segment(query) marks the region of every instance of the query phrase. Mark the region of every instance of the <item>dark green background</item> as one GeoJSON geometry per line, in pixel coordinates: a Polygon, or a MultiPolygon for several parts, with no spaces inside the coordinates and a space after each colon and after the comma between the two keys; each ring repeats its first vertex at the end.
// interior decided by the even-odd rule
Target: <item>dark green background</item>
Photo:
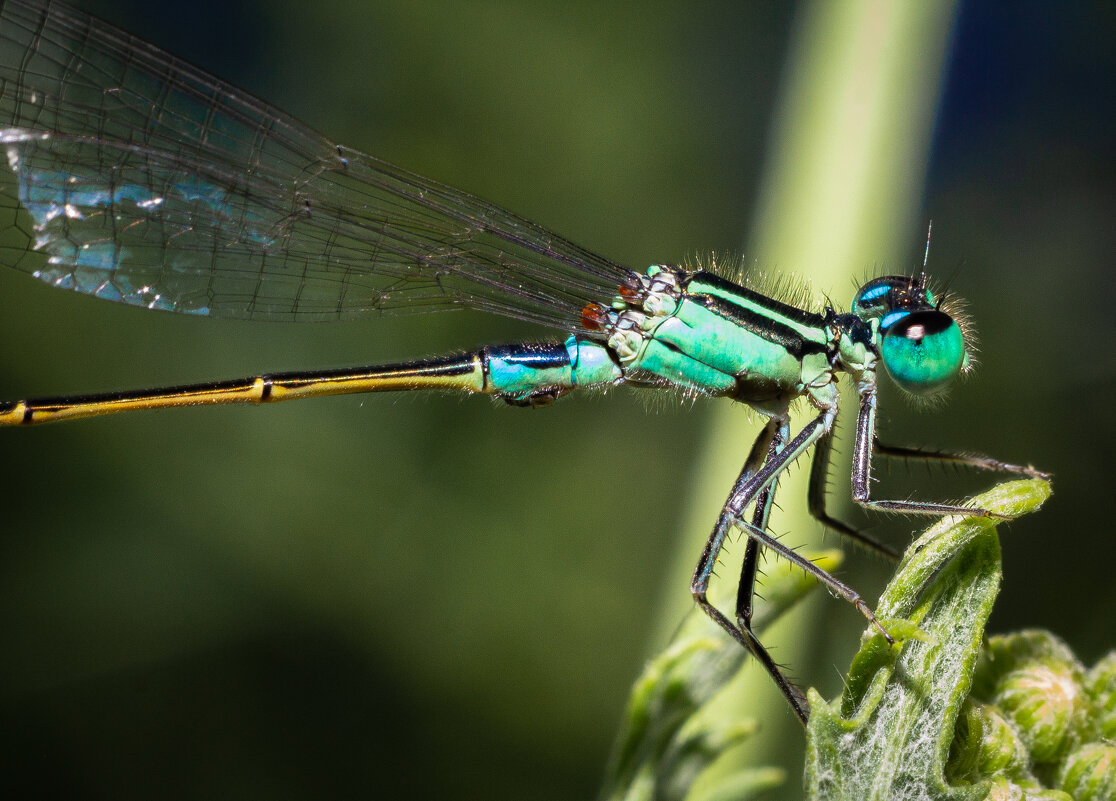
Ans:
{"type": "MultiPolygon", "coordinates": [[[[0,478],[5,508],[0,536],[0,790],[70,798],[328,798],[358,796],[569,799],[593,796],[630,681],[653,649],[653,615],[665,586],[685,595],[689,572],[668,563],[709,404],[649,403],[631,391],[569,399],[546,411],[522,411],[460,397],[347,397],[261,409],[185,410],[2,433],[0,478]]],[[[337,140],[500,203],[626,265],[680,261],[703,249],[747,250],[748,228],[795,9],[780,3],[642,3],[228,2],[89,2],[82,6],[272,101],[337,140]]],[[[981,370],[940,409],[918,412],[890,391],[882,400],[881,424],[893,440],[982,451],[1056,472],[1055,497],[1040,515],[1004,530],[1005,586],[991,628],[1051,627],[1090,662],[1114,642],[1113,538],[1104,519],[1112,500],[1116,374],[1116,198],[1112,5],[1032,3],[1008,13],[967,5],[959,16],[923,207],[935,230],[931,266],[968,300],[982,338],[981,370]]],[[[94,301],[0,272],[0,398],[93,391],[398,359],[543,334],[512,322],[463,313],[332,325],[262,325],[182,319],[94,301]]],[[[888,488],[932,487],[931,497],[961,496],[991,484],[990,477],[899,471],[888,488]]],[[[856,640],[845,636],[796,675],[833,694],[856,640]]],[[[844,575],[870,594],[886,577],[886,566],[857,559],[844,575]]],[[[895,519],[873,529],[901,544],[915,525],[895,519]]],[[[834,601],[825,610],[854,631],[856,614],[834,601]]],[[[909,265],[920,257],[920,230],[912,229],[909,265]]],[[[851,287],[824,287],[846,303],[851,287]]]]}

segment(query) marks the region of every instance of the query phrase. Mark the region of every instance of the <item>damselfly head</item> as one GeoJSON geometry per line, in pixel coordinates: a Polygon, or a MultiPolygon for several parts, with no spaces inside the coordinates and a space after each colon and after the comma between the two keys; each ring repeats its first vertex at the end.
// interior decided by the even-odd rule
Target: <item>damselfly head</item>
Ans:
{"type": "Polygon", "coordinates": [[[852,312],[865,321],[877,320],[878,348],[886,371],[901,388],[915,396],[929,397],[942,391],[971,364],[962,323],[943,309],[943,304],[928,290],[925,273],[915,276],[889,276],[873,279],[859,289],[853,301],[852,312]]]}

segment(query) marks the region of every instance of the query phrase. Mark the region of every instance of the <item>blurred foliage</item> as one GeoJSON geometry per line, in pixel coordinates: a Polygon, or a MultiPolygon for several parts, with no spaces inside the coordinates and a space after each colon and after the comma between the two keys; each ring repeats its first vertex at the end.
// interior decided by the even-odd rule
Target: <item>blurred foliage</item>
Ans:
{"type": "MultiPolygon", "coordinates": [[[[738,467],[698,466],[698,441],[713,404],[646,403],[634,393],[616,392],[534,413],[449,397],[341,398],[271,408],[189,410],[6,433],[1,439],[6,515],[0,538],[0,622],[6,635],[0,686],[5,788],[34,787],[39,798],[305,798],[397,794],[411,797],[586,798],[595,792],[629,681],[662,642],[651,617],[665,587],[685,598],[688,575],[670,563],[683,509],[679,489],[695,475],[727,490],[738,467]]],[[[757,193],[796,12],[782,3],[402,2],[159,2],[88,0],[82,6],[268,99],[337,140],[493,200],[628,265],[681,261],[698,250],[738,251],[760,202],[757,193]]],[[[981,451],[1055,472],[1057,492],[1040,519],[1011,525],[1004,538],[1004,587],[989,629],[1052,628],[1089,664],[1110,644],[1112,538],[1091,520],[1109,482],[1116,425],[1105,404],[1116,383],[1116,317],[1111,310],[1116,203],[1113,8],[1104,3],[1058,6],[1033,1],[1007,9],[963,5],[956,19],[921,211],[895,239],[911,243],[907,259],[862,265],[865,274],[915,265],[927,218],[935,222],[930,268],[967,299],[981,334],[981,370],[939,410],[919,412],[885,389],[880,420],[887,440],[981,451]]],[[[546,333],[465,314],[317,326],[234,324],[146,313],[56,292],[2,270],[0,398],[78,392],[406,358],[546,333]]],[[[810,638],[796,678],[833,695],[856,640],[857,615],[831,602],[809,608],[826,634],[810,638]]],[[[983,477],[895,470],[881,488],[893,496],[962,497],[987,484],[983,477]]],[[[886,566],[855,557],[841,576],[870,598],[886,578],[886,566]]],[[[901,546],[914,524],[886,519],[873,530],[901,546]]],[[[770,747],[801,754],[804,740],[794,729],[770,747]]],[[[804,271],[761,252],[745,253],[762,266],[804,271]]],[[[818,286],[844,305],[852,286],[818,286]]],[[[834,474],[834,499],[845,497],[845,477],[834,474]]],[[[819,221],[802,219],[803,238],[819,221]]]]}
{"type": "MultiPolygon", "coordinates": [[[[742,767],[738,758],[723,772],[709,770],[717,760],[741,753],[763,735],[763,724],[753,719],[721,715],[724,697],[740,688],[731,682],[748,660],[747,652],[696,608],[686,618],[664,650],[648,661],[631,691],[608,768],[601,798],[610,801],[670,801],[728,799],[745,801],[786,781],[786,770],[768,766],[742,767]]],[[[760,633],[818,586],[817,581],[786,561],[777,562],[765,578],[765,600],[752,620],[753,630],[760,633]]],[[[833,572],[841,562],[839,551],[804,553],[822,569],[833,572]]]]}

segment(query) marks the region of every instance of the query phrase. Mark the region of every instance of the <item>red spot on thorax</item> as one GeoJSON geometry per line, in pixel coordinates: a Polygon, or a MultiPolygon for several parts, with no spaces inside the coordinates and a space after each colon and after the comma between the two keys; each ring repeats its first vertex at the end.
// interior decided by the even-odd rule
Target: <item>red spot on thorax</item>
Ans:
{"type": "Polygon", "coordinates": [[[583,327],[588,330],[597,331],[602,330],[606,325],[608,321],[608,311],[603,305],[599,303],[592,302],[585,305],[581,311],[580,320],[583,327]]]}

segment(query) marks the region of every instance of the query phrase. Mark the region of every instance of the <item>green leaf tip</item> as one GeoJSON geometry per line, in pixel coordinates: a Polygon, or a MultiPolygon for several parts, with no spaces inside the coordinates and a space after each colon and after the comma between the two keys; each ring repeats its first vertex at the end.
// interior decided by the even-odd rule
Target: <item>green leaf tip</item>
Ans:
{"type": "MultiPolygon", "coordinates": [[[[810,798],[837,801],[980,799],[990,801],[1114,801],[1116,791],[1116,651],[1086,669],[1063,641],[1049,632],[1032,630],[991,637],[982,645],[983,630],[999,587],[1001,567],[995,519],[946,518],[930,528],[912,545],[880,601],[877,616],[901,644],[890,646],[869,628],[853,661],[843,697],[829,704],[811,690],[811,717],[808,729],[807,783],[810,798]]],[[[1037,509],[1051,493],[1045,480],[1006,483],[973,500],[973,505],[1009,518],[1037,509]]]]}
{"type": "MultiPolygon", "coordinates": [[[[601,797],[610,801],[684,801],[691,787],[722,754],[753,736],[759,724],[709,713],[717,711],[715,697],[746,663],[747,652],[696,609],[689,614],[668,646],[649,661],[631,691],[601,797]]],[[[765,580],[765,599],[752,621],[757,629],[770,623],[819,586],[816,581],[783,560],[772,564],[765,580]]],[[[704,801],[719,799],[744,801],[784,782],[785,771],[771,766],[739,769],[705,781],[704,801]]],[[[808,554],[825,570],[834,570],[841,562],[841,552],[826,550],[808,554]]]]}
{"type": "MultiPolygon", "coordinates": [[[[891,646],[869,629],[854,660],[843,695],[831,704],[811,689],[806,772],[808,798],[832,801],[902,801],[906,799],[985,799],[994,788],[989,779],[951,784],[947,780],[947,766],[955,731],[971,685],[986,622],[999,589],[1001,570],[996,518],[962,518],[953,516],[941,519],[913,543],[881,598],[876,613],[881,620],[908,621],[896,631],[907,635],[901,645],[891,646]]],[[[1037,509],[1050,495],[1049,483],[1039,479],[1005,483],[972,500],[970,504],[1010,519],[1037,509]]],[[[1000,735],[1000,744],[990,743],[990,753],[976,760],[1012,762],[1000,735]]],[[[988,731],[994,735],[998,730],[990,724],[988,731]]]]}

